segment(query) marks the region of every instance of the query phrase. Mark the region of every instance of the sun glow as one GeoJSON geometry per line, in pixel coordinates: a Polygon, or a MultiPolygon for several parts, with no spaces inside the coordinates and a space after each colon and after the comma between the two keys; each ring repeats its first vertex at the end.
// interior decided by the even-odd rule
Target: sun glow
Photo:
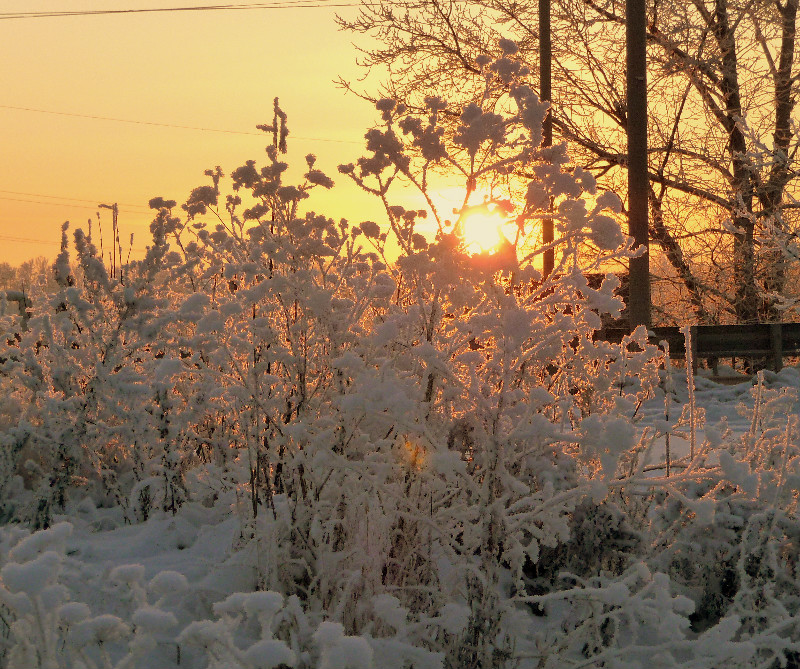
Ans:
{"type": "Polygon", "coordinates": [[[499,244],[501,240],[501,221],[495,216],[483,214],[472,214],[466,216],[461,223],[460,231],[463,238],[465,245],[469,251],[477,253],[491,250],[499,244]]]}
{"type": "Polygon", "coordinates": [[[490,252],[496,249],[503,241],[508,239],[508,233],[504,233],[504,228],[510,224],[508,218],[501,213],[499,208],[489,209],[484,205],[479,205],[463,213],[458,223],[457,231],[464,241],[467,251],[471,253],[477,253],[490,252]]]}

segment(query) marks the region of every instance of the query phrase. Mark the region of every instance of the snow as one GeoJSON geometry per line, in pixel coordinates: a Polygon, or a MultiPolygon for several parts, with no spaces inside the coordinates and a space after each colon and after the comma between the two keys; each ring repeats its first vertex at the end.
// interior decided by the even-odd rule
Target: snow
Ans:
{"type": "Polygon", "coordinates": [[[83,602],[69,602],[58,608],[58,617],[67,625],[73,625],[86,619],[91,616],[91,611],[88,605],[83,602]]]}
{"type": "Polygon", "coordinates": [[[12,562],[5,565],[0,571],[0,577],[6,588],[13,593],[24,592],[34,597],[42,594],[45,589],[57,577],[61,564],[61,557],[57,552],[48,551],[38,555],[30,561],[23,563],[12,562]]]}
{"type": "Polygon", "coordinates": [[[149,632],[154,633],[166,630],[177,625],[178,621],[174,614],[163,611],[155,607],[146,606],[138,609],[132,614],[132,622],[138,627],[143,628],[149,632]]]}
{"type": "Polygon", "coordinates": [[[42,553],[51,549],[62,549],[66,541],[72,533],[73,527],[69,522],[60,522],[43,531],[38,532],[19,541],[9,552],[9,559],[18,562],[26,562],[32,560],[42,553]]]}
{"type": "Polygon", "coordinates": [[[314,634],[314,640],[320,648],[320,657],[318,669],[372,669],[373,652],[366,639],[359,637],[348,636],[344,635],[342,626],[338,623],[323,622],[314,634]]]}
{"type": "Polygon", "coordinates": [[[179,314],[182,318],[195,319],[204,313],[206,305],[210,302],[209,297],[204,293],[194,293],[185,299],[180,307],[179,314]]]}
{"type": "Polygon", "coordinates": [[[375,614],[381,619],[396,629],[402,629],[406,622],[408,615],[408,610],[402,606],[400,601],[392,595],[385,594],[374,597],[372,603],[375,614]]]}
{"type": "Polygon", "coordinates": [[[258,641],[245,652],[244,656],[249,662],[253,669],[274,669],[282,665],[294,667],[296,663],[296,655],[281,641],[273,639],[258,641]]]}
{"type": "Polygon", "coordinates": [[[103,614],[95,617],[86,619],[73,626],[70,632],[70,641],[78,647],[91,645],[104,644],[121,638],[128,634],[129,628],[120,618],[109,614],[103,614]]]}
{"type": "Polygon", "coordinates": [[[458,604],[454,602],[449,602],[440,610],[440,614],[436,620],[441,627],[450,634],[455,635],[459,634],[466,628],[469,622],[471,611],[468,606],[458,604]]]}
{"type": "Polygon", "coordinates": [[[111,581],[121,584],[129,585],[141,581],[144,577],[145,570],[143,566],[139,564],[128,564],[116,567],[110,572],[109,577],[111,581]]]}
{"type": "Polygon", "coordinates": [[[175,571],[166,570],[161,571],[152,578],[148,585],[148,589],[154,593],[164,595],[172,593],[183,593],[188,587],[188,581],[184,575],[175,571]]]}
{"type": "MultiPolygon", "coordinates": [[[[327,618],[310,625],[296,597],[258,588],[253,551],[241,551],[243,533],[251,531],[233,511],[239,492],[230,489],[227,504],[185,503],[175,515],[156,511],[146,523],[125,524],[117,507],[100,508],[89,499],[78,500],[64,519],[46,530],[30,534],[12,526],[0,530],[0,543],[6,556],[1,571],[0,600],[24,619],[35,617],[35,600],[53,611],[71,646],[93,654],[97,648],[117,649],[115,657],[146,658],[156,666],[173,667],[180,648],[182,666],[269,669],[316,666],[321,669],[363,669],[411,662],[420,667],[442,667],[444,653],[430,652],[405,640],[418,619],[394,593],[374,594],[370,599],[372,625],[381,624],[381,636],[347,634],[341,622],[327,618]],[[276,638],[277,631],[289,623],[297,625],[295,637],[276,638]],[[221,659],[210,664],[202,653],[213,650],[221,659]],[[128,657],[120,650],[135,631],[128,657]]],[[[700,374],[693,396],[706,422],[697,432],[697,445],[706,466],[717,469],[746,496],[756,496],[763,477],[733,446],[750,444],[756,429],[762,438],[782,435],[771,423],[753,427],[756,406],[771,407],[764,418],[786,418],[799,410],[800,373],[789,366],[777,374],[765,374],[737,385],[721,385],[700,374]]],[[[604,503],[613,493],[618,462],[644,437],[649,444],[644,465],[650,479],[664,480],[667,431],[673,476],[689,467],[690,431],[684,408],[690,400],[685,371],[673,370],[666,419],[663,391],[637,408],[636,422],[617,416],[586,415],[574,437],[602,463],[602,476],[592,479],[586,490],[596,505],[604,503]]],[[[651,572],[644,565],[628,579],[584,587],[580,595],[612,610],[645,612],[658,607],[671,613],[659,621],[659,637],[668,638],[676,628],[686,628],[696,602],[678,591],[666,573],[651,572]]],[[[425,623],[454,639],[467,632],[474,612],[462,595],[458,567],[443,553],[436,563],[441,590],[455,594],[425,623]]],[[[755,643],[735,640],[741,629],[741,615],[731,614],[697,637],[696,655],[710,661],[750,662],[757,651],[755,643]]],[[[355,395],[342,402],[343,410],[381,413],[410,401],[396,378],[369,378],[370,396],[355,395]]],[[[472,464],[461,451],[429,447],[425,462],[438,477],[466,479],[472,464]]],[[[711,527],[718,522],[719,505],[710,496],[694,498],[675,492],[698,524],[711,527]]],[[[336,360],[336,368],[353,374],[371,374],[361,358],[347,351],[336,360]]],[[[543,387],[535,387],[525,396],[535,411],[549,407],[558,397],[543,387]]],[[[548,615],[558,616],[579,605],[574,598],[567,606],[556,593],[546,596],[548,615]]],[[[268,515],[257,529],[266,539],[250,547],[265,552],[278,523],[268,515]]],[[[518,343],[529,318],[508,312],[509,337],[518,343]]],[[[437,351],[427,344],[416,345],[415,354],[429,365],[437,364],[437,351]]],[[[536,429],[533,420],[528,428],[530,436],[546,434],[553,427],[546,422],[536,429]]],[[[390,340],[400,331],[394,323],[381,337],[390,340]]],[[[543,624],[526,617],[527,630],[543,624]]],[[[336,569],[347,568],[346,559],[336,569]]]]}

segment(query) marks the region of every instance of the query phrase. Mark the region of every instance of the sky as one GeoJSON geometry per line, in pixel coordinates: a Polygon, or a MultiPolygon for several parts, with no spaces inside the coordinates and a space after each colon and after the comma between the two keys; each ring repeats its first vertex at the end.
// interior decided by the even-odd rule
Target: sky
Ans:
{"type": "MultiPolygon", "coordinates": [[[[252,158],[264,165],[267,136],[254,127],[272,120],[272,99],[277,96],[288,117],[290,131],[288,160],[298,178],[305,166],[304,156],[311,152],[319,156],[317,165],[338,183],[333,193],[313,197],[311,207],[323,214],[357,220],[379,216],[377,203],[336,174],[338,164],[352,162],[361,155],[363,134],[378,118],[370,104],[334,86],[336,77],[360,77],[352,35],[337,30],[334,15],[354,16],[357,7],[298,7],[225,11],[171,12],[14,19],[4,17],[17,12],[185,7],[195,4],[184,0],[0,0],[0,126],[3,132],[0,165],[0,261],[16,264],[41,254],[53,258],[58,251],[61,224],[68,219],[73,227],[82,226],[99,211],[104,226],[110,226],[109,210],[99,210],[97,204],[119,203],[123,247],[134,234],[134,258],[148,245],[151,215],[146,202],[157,195],[183,203],[193,187],[209,182],[202,172],[219,164],[226,174],[252,158]]],[[[343,0],[316,0],[316,4],[339,3],[343,0]]],[[[276,4],[296,4],[298,0],[276,0],[276,4]]]]}

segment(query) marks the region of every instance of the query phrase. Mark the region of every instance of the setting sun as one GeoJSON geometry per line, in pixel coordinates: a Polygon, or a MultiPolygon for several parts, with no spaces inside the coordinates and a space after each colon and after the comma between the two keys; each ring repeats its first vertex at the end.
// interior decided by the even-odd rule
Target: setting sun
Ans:
{"type": "Polygon", "coordinates": [[[473,214],[465,217],[462,222],[460,231],[463,237],[465,244],[469,250],[476,252],[487,251],[495,247],[500,241],[502,221],[495,216],[483,214],[473,214]]]}
{"type": "Polygon", "coordinates": [[[490,210],[486,205],[480,205],[463,212],[457,227],[458,234],[463,238],[465,245],[470,252],[479,253],[493,250],[504,239],[509,237],[503,233],[503,228],[509,224],[509,220],[501,212],[499,207],[490,210]]]}

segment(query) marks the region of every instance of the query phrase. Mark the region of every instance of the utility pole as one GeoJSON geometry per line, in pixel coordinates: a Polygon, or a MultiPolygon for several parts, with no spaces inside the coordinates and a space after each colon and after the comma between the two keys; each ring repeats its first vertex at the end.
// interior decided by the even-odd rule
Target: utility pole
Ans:
{"type": "Polygon", "coordinates": [[[626,0],[627,111],[629,235],[633,238],[636,247],[644,247],[644,254],[630,260],[628,311],[631,330],[639,325],[651,326],[651,297],[649,263],[648,194],[649,184],[647,150],[647,118],[646,33],[646,0],[626,0]]]}
{"type": "MultiPolygon", "coordinates": [[[[551,0],[539,0],[538,8],[539,18],[539,49],[540,89],[541,101],[552,103],[551,70],[551,61],[552,57],[551,44],[551,0]]],[[[546,148],[552,146],[552,109],[547,112],[543,123],[541,147],[546,148]]],[[[552,247],[544,251],[543,264],[543,280],[547,278],[553,271],[555,262],[555,251],[552,247]]],[[[542,220],[542,237],[543,245],[546,246],[554,242],[554,224],[552,219],[547,218],[542,220]]],[[[551,197],[550,207],[552,211],[553,202],[551,197]]]]}

